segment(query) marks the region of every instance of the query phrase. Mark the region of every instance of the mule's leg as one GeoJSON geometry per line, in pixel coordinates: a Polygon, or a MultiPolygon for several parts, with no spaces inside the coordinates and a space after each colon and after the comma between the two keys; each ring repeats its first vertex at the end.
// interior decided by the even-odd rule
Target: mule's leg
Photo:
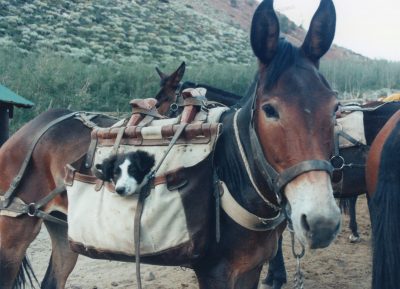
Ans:
{"type": "Polygon", "coordinates": [[[45,222],[46,227],[50,235],[52,243],[52,253],[50,259],[49,265],[47,269],[46,273],[41,285],[41,289],[64,289],[67,279],[69,275],[72,271],[77,261],[78,256],[79,255],[70,250],[67,238],[67,226],[58,225],[50,222],[45,222]]]}
{"type": "Polygon", "coordinates": [[[195,269],[195,272],[197,276],[199,285],[199,289],[257,289],[259,281],[262,265],[259,266],[250,271],[249,271],[238,276],[232,271],[228,269],[227,265],[222,263],[213,268],[215,270],[208,270],[204,271],[195,269]]]}
{"type": "Polygon", "coordinates": [[[262,264],[251,270],[245,273],[237,274],[235,269],[229,264],[222,261],[217,264],[207,266],[202,269],[196,268],[194,270],[197,276],[199,284],[199,289],[257,289],[260,277],[260,273],[262,268],[262,264]]]}
{"type": "Polygon", "coordinates": [[[217,264],[207,264],[197,268],[194,268],[198,281],[199,285],[199,289],[233,289],[233,283],[230,279],[232,278],[228,265],[228,264],[221,262],[217,264]]]}
{"type": "Polygon", "coordinates": [[[353,233],[349,236],[350,242],[355,243],[359,242],[361,239],[359,235],[358,230],[356,215],[356,204],[358,196],[354,196],[349,198],[349,214],[350,220],[349,227],[353,233]]]}
{"type": "Polygon", "coordinates": [[[258,287],[259,282],[260,278],[260,273],[262,269],[262,264],[254,269],[242,275],[237,278],[236,283],[234,287],[236,289],[257,289],[258,287]]]}
{"type": "Polygon", "coordinates": [[[264,288],[268,288],[267,286],[274,289],[280,289],[287,281],[287,277],[284,260],[283,256],[282,245],[282,237],[283,239],[282,235],[279,239],[278,244],[278,249],[276,254],[274,258],[269,261],[268,272],[266,277],[262,282],[264,288]]]}
{"type": "Polygon", "coordinates": [[[12,288],[16,278],[20,269],[21,263],[24,257],[29,244],[34,240],[40,231],[41,221],[37,219],[26,216],[15,218],[0,216],[0,289],[8,289],[12,288]]]}

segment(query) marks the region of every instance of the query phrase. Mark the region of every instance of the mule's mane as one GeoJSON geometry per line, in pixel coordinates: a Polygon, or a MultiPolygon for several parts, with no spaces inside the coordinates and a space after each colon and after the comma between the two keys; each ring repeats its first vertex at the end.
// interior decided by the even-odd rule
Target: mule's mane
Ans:
{"type": "Polygon", "coordinates": [[[278,47],[275,55],[271,62],[268,66],[266,72],[265,79],[261,79],[260,83],[264,83],[264,90],[268,90],[272,88],[274,84],[276,84],[279,78],[285,70],[286,70],[291,66],[297,64],[300,57],[299,48],[294,46],[284,38],[280,38],[278,43],[278,47]]]}

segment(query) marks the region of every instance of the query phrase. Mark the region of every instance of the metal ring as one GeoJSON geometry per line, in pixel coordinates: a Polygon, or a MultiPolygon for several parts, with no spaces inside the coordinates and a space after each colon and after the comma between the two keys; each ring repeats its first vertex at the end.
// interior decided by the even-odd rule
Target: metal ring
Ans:
{"type": "Polygon", "coordinates": [[[177,103],[172,103],[170,106],[170,111],[174,112],[178,111],[179,107],[177,103]]]}
{"type": "Polygon", "coordinates": [[[27,212],[28,216],[32,217],[36,216],[37,211],[36,204],[34,203],[30,203],[27,207],[27,212]]]}
{"type": "Polygon", "coordinates": [[[335,170],[342,170],[345,166],[345,162],[344,158],[340,155],[335,155],[331,157],[330,162],[335,170]]]}
{"type": "Polygon", "coordinates": [[[295,232],[290,232],[292,241],[292,253],[294,256],[294,257],[299,259],[303,257],[305,253],[305,247],[299,240],[299,243],[301,247],[301,251],[300,253],[296,253],[295,242],[296,237],[294,233],[295,232]]]}

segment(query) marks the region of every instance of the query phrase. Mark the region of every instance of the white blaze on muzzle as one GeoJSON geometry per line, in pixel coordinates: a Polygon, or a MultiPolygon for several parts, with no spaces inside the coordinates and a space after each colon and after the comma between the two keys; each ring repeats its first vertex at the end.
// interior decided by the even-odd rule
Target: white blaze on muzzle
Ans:
{"type": "Polygon", "coordinates": [[[290,216],[296,236],[305,245],[307,245],[311,248],[323,248],[328,246],[335,238],[339,232],[341,221],[341,214],[333,196],[333,192],[329,176],[326,172],[316,171],[302,174],[286,185],[285,190],[285,194],[290,206],[290,216]]]}

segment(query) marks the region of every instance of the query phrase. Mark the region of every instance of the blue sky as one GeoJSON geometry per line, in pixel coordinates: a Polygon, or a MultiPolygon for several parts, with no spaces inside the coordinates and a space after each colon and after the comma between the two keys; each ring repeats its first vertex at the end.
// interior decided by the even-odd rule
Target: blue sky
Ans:
{"type": "MultiPolygon", "coordinates": [[[[348,48],[356,52],[372,58],[384,59],[396,61],[400,61],[400,0],[333,0],[336,8],[337,16],[337,25],[335,38],[334,42],[338,45],[348,48]]],[[[319,4],[319,0],[275,0],[274,5],[275,9],[285,14],[292,20],[308,29],[310,21],[319,4]]]]}

